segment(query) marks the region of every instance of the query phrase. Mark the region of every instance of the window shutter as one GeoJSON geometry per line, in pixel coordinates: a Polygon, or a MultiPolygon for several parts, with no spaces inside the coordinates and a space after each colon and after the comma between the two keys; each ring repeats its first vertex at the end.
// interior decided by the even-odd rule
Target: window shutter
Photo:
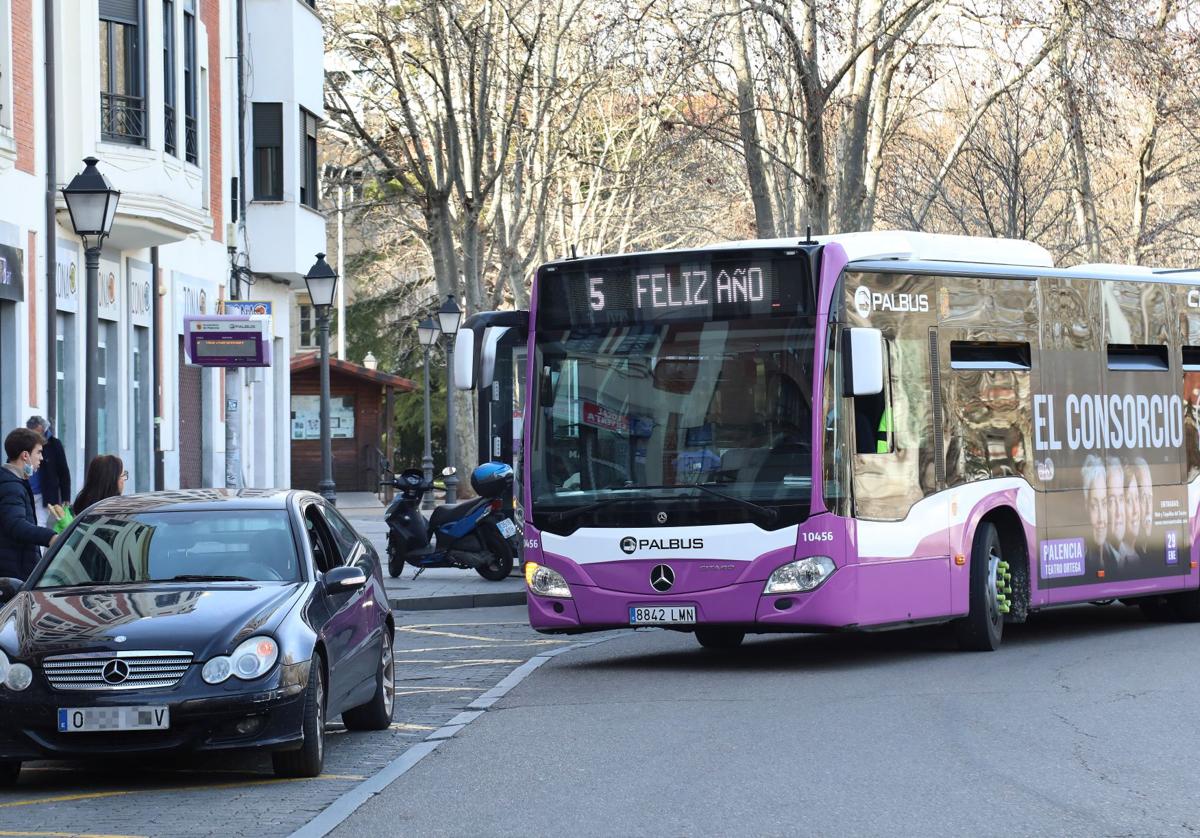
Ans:
{"type": "Polygon", "coordinates": [[[253,142],[255,147],[282,147],[282,103],[253,103],[253,142]]]}
{"type": "Polygon", "coordinates": [[[101,19],[126,23],[136,25],[140,24],[140,6],[141,0],[99,0],[99,15],[101,19]]]}

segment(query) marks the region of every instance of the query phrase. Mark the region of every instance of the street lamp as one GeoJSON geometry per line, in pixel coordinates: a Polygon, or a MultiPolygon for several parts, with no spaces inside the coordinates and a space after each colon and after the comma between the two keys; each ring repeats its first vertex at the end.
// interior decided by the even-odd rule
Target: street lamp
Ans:
{"type": "Polygon", "coordinates": [[[86,311],[85,396],[86,409],[85,432],[85,463],[90,463],[98,453],[99,388],[98,351],[98,307],[99,261],[103,240],[110,234],[120,194],[96,168],[99,159],[87,156],[84,160],[85,169],[74,177],[68,185],[61,189],[76,235],[82,239],[85,251],[86,275],[86,311]]]}
{"type": "Polygon", "coordinates": [[[332,473],[332,458],[330,416],[329,347],[329,312],[334,299],[338,276],[326,262],[324,253],[316,253],[316,261],[304,277],[311,303],[316,308],[321,355],[320,378],[320,421],[322,478],[318,485],[318,492],[332,504],[336,504],[336,493],[332,473]]]}
{"type": "MultiPolygon", "coordinates": [[[[424,350],[424,441],[423,472],[426,483],[432,482],[433,473],[433,460],[431,452],[430,372],[429,374],[430,350],[437,342],[440,335],[439,325],[431,318],[426,318],[417,326],[419,341],[424,350]]],[[[422,505],[423,509],[431,509],[435,505],[431,491],[423,496],[422,505]]]]}
{"type": "MultiPolygon", "coordinates": [[[[437,312],[438,323],[441,331],[447,338],[446,352],[447,356],[446,382],[447,390],[447,466],[454,466],[456,462],[456,427],[453,376],[453,355],[455,339],[462,317],[462,312],[451,293],[437,312]]],[[[456,473],[445,477],[446,503],[455,503],[457,498],[456,494],[458,479],[456,473]]]]}

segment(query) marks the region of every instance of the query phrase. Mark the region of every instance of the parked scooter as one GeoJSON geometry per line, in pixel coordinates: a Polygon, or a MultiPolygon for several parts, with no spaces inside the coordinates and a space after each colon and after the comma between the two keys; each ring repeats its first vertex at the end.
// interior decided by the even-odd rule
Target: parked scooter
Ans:
{"type": "MultiPolygon", "coordinates": [[[[451,567],[476,570],[482,577],[491,581],[501,581],[511,574],[520,539],[514,522],[503,512],[500,498],[513,486],[513,469],[504,463],[483,463],[471,474],[471,485],[479,497],[456,504],[435,507],[428,521],[419,510],[422,497],[434,487],[419,469],[407,469],[388,482],[399,491],[384,515],[388,524],[388,569],[391,577],[398,577],[407,563],[417,568],[415,578],[428,567],[451,567]]],[[[454,473],[453,467],[442,472],[447,476],[454,473]]]]}

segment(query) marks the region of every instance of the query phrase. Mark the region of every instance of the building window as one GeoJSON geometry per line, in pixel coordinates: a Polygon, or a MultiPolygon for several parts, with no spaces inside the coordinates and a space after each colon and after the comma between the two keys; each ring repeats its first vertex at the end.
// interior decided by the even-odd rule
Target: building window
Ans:
{"type": "Polygon", "coordinates": [[[315,308],[311,305],[300,304],[299,309],[299,349],[318,349],[318,338],[315,308]]]}
{"type": "Polygon", "coordinates": [[[184,144],[186,161],[194,165],[198,165],[197,97],[196,39],[196,7],[195,0],[184,0],[184,78],[185,116],[184,120],[185,136],[184,144]]]}
{"type": "Polygon", "coordinates": [[[254,200],[283,200],[283,172],[282,103],[252,103],[254,154],[253,158],[254,178],[254,200]]]}
{"type": "Polygon", "coordinates": [[[174,0],[163,0],[163,60],[164,82],[164,147],[167,153],[173,155],[177,154],[176,135],[176,73],[175,22],[174,0]]]}
{"type": "Polygon", "coordinates": [[[314,209],[318,209],[318,185],[317,134],[318,119],[313,115],[301,107],[300,111],[301,133],[301,157],[302,163],[300,199],[301,203],[314,209]]]}
{"type": "Polygon", "coordinates": [[[144,71],[142,55],[142,0],[99,0],[100,22],[101,130],[104,140],[141,145],[146,143],[146,113],[144,93],[144,71]]]}

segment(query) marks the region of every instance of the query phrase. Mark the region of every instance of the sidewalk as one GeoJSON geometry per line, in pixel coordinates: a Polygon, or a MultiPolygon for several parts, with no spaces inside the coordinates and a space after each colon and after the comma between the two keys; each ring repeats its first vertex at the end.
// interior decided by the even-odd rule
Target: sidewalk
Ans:
{"type": "Polygon", "coordinates": [[[411,611],[518,605],[526,603],[526,589],[523,576],[513,575],[500,582],[486,581],[474,571],[449,568],[433,568],[425,570],[418,579],[413,579],[416,569],[406,565],[400,577],[393,580],[387,573],[386,527],[383,505],[374,493],[346,492],[337,495],[337,508],[350,522],[360,534],[372,542],[384,564],[385,585],[391,609],[411,611]]]}

